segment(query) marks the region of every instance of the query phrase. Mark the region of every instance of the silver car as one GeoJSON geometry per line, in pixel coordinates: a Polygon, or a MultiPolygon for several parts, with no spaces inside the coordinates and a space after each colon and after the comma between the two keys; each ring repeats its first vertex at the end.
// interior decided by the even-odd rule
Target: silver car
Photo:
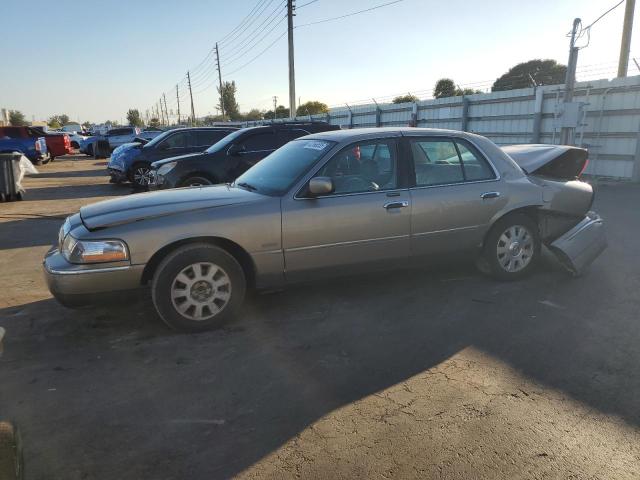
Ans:
{"type": "Polygon", "coordinates": [[[178,330],[197,331],[218,326],[238,313],[248,288],[274,287],[328,275],[352,274],[374,269],[421,264],[450,254],[475,256],[483,270],[502,280],[520,279],[533,269],[545,243],[573,273],[580,273],[606,246],[602,220],[590,210],[593,200],[592,186],[577,179],[587,163],[587,151],[572,147],[541,145],[518,146],[501,149],[486,138],[465,132],[412,128],[385,128],[334,131],[305,136],[280,148],[243,174],[233,184],[145,193],[88,205],[64,221],[57,245],[44,258],[44,268],[50,291],[61,303],[71,306],[91,302],[108,294],[120,296],[122,291],[149,286],[157,312],[168,325],[178,330]]]}

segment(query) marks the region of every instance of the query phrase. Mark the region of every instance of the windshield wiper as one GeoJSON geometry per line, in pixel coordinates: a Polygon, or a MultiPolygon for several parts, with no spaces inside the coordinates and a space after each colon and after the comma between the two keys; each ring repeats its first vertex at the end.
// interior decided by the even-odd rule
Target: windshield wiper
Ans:
{"type": "Polygon", "coordinates": [[[241,183],[237,183],[237,186],[244,188],[250,191],[254,191],[258,190],[258,188],[245,182],[239,182],[241,183]]]}

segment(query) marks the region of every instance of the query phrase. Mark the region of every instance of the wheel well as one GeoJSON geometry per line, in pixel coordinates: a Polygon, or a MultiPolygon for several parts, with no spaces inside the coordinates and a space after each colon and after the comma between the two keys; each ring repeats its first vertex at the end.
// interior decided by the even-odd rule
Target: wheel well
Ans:
{"type": "Polygon", "coordinates": [[[78,142],[74,141],[73,142],[72,140],[70,144],[72,148],[77,148],[75,149],[79,148],[79,146],[78,142]]]}
{"type": "Polygon", "coordinates": [[[206,172],[196,171],[195,172],[191,172],[183,176],[178,184],[179,186],[183,186],[184,182],[188,179],[194,177],[201,177],[206,178],[212,182],[214,184],[218,183],[218,179],[213,175],[206,172]]]}
{"type": "Polygon", "coordinates": [[[230,240],[219,237],[195,237],[188,239],[177,241],[162,248],[152,256],[146,265],[142,275],[141,282],[144,285],[149,283],[152,279],[158,266],[169,253],[182,246],[195,243],[208,243],[220,247],[232,255],[241,266],[246,277],[248,286],[255,286],[255,265],[249,254],[238,244],[230,240]]]}
{"type": "Polygon", "coordinates": [[[481,249],[483,248],[487,237],[493,227],[496,223],[504,218],[513,214],[523,214],[527,216],[538,225],[538,229],[540,229],[540,218],[538,212],[538,207],[534,206],[528,206],[515,209],[505,213],[493,221],[490,227],[485,234],[482,241],[481,249]]]}

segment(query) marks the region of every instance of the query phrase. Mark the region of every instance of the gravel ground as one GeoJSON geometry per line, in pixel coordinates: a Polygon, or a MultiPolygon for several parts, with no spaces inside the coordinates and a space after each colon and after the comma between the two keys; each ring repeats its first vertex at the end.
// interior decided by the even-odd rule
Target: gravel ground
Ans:
{"type": "Polygon", "coordinates": [[[241,319],[222,330],[198,335],[178,335],[164,328],[145,297],[134,303],[73,310],[62,308],[50,297],[41,275],[41,261],[64,217],[88,202],[130,193],[130,189],[107,184],[103,162],[83,156],[67,156],[39,168],[41,174],[26,181],[26,201],[0,205],[0,325],[6,329],[4,354],[0,360],[0,419],[13,419],[22,430],[27,479],[82,479],[345,478],[509,478],[640,478],[640,295],[640,258],[638,254],[640,185],[600,185],[595,206],[607,222],[610,247],[582,278],[572,279],[548,259],[531,278],[514,284],[496,283],[476,273],[472,267],[428,268],[324,282],[251,298],[241,319]]]}

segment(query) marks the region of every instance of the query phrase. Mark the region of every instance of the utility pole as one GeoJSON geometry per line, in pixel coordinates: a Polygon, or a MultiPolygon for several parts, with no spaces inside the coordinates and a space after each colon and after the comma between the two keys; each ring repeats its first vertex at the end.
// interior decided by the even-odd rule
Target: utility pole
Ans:
{"type": "Polygon", "coordinates": [[[624,20],[618,68],[618,77],[627,77],[630,48],[632,34],[633,20],[635,5],[635,0],[626,0],[624,20]]]}
{"type": "Polygon", "coordinates": [[[289,93],[290,117],[294,117],[296,113],[295,82],[294,51],[293,28],[294,30],[293,19],[295,9],[294,0],[287,0],[288,35],[288,54],[289,76],[289,93]]]}
{"type": "Polygon", "coordinates": [[[219,78],[220,100],[220,107],[222,114],[222,118],[224,122],[225,116],[224,95],[221,72],[221,67],[220,62],[218,45],[217,41],[215,46],[216,54],[216,64],[219,78]]]}
{"type": "Polygon", "coordinates": [[[179,89],[178,84],[176,84],[176,89],[177,109],[177,117],[178,126],[181,122],[180,110],[180,106],[179,89]]]}
{"type": "Polygon", "coordinates": [[[164,114],[164,112],[162,108],[161,100],[160,98],[160,103],[159,101],[156,105],[156,107],[160,114],[160,119],[163,126],[165,125],[164,114]]]}
{"type": "MultiPolygon", "coordinates": [[[[575,18],[573,24],[572,32],[571,36],[569,57],[565,82],[564,98],[563,101],[566,107],[573,99],[578,54],[579,48],[575,46],[577,31],[581,22],[580,18],[575,18]]],[[[560,144],[568,145],[572,143],[573,137],[573,127],[561,127],[560,144]]]]}
{"type": "Polygon", "coordinates": [[[274,121],[277,117],[276,115],[277,103],[278,98],[277,96],[273,96],[274,111],[273,115],[274,121]]]}
{"type": "Polygon", "coordinates": [[[190,95],[191,109],[191,125],[194,126],[195,122],[195,114],[193,101],[192,90],[189,71],[187,72],[188,86],[190,95]]]}
{"type": "Polygon", "coordinates": [[[167,124],[168,126],[170,122],[169,119],[169,115],[167,107],[166,99],[166,95],[167,94],[163,93],[164,104],[166,119],[167,117],[167,124]]]}

